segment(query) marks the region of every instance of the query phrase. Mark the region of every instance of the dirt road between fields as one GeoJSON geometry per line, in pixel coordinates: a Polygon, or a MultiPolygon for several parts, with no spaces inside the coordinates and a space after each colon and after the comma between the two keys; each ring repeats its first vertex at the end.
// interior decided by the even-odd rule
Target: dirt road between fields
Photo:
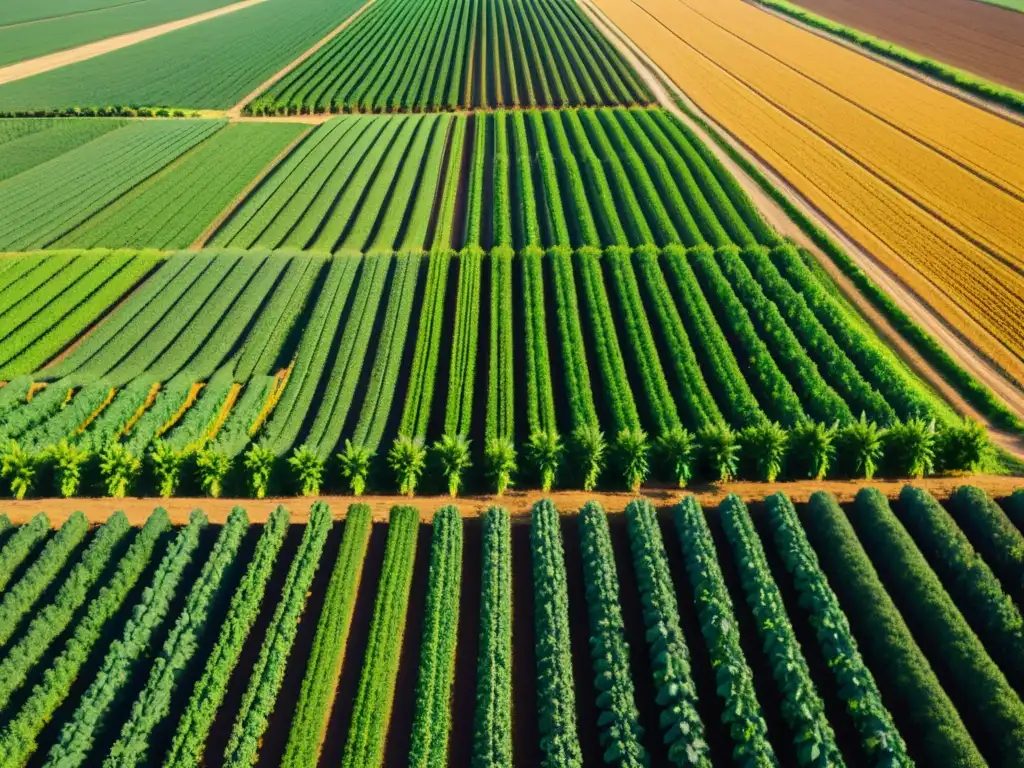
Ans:
{"type": "MultiPolygon", "coordinates": [[[[238,104],[227,112],[228,117],[234,119],[240,118],[243,108],[292,71],[302,64],[328,43],[342,32],[365,12],[376,0],[367,0],[367,2],[346,19],[337,27],[306,51],[268,79],[243,98],[238,104]]],[[[306,117],[322,117],[324,122],[334,115],[296,116],[299,122],[312,122],[306,117]]]]}
{"type": "Polygon", "coordinates": [[[72,64],[87,60],[117,50],[208,20],[239,11],[266,1],[267,0],[243,0],[236,3],[183,19],[116,36],[52,54],[16,63],[0,69],[0,85],[19,80],[72,64]]]}
{"type": "MultiPolygon", "coordinates": [[[[13,524],[23,524],[40,511],[45,511],[53,527],[58,527],[73,511],[82,511],[93,522],[100,523],[116,510],[123,510],[134,525],[141,525],[156,507],[164,507],[175,524],[185,524],[192,509],[202,509],[213,523],[223,523],[236,505],[244,508],[252,522],[265,522],[272,510],[281,504],[290,510],[293,522],[306,522],[313,498],[290,497],[277,499],[148,498],[44,499],[0,501],[0,514],[6,514],[13,524]]],[[[671,507],[687,495],[695,495],[702,506],[715,507],[729,494],[736,494],[747,502],[757,502],[776,492],[786,493],[796,503],[805,502],[815,491],[824,491],[835,495],[842,502],[852,501],[857,492],[864,487],[877,488],[893,499],[908,482],[927,489],[938,498],[944,498],[961,485],[977,486],[994,498],[1001,498],[1024,486],[1024,478],[975,475],[971,476],[926,478],[921,480],[880,479],[853,481],[808,481],[769,483],[738,482],[719,485],[702,485],[684,490],[672,488],[644,488],[640,495],[659,508],[671,507]]],[[[538,490],[510,492],[501,497],[482,495],[452,499],[446,496],[369,496],[357,498],[349,496],[325,496],[318,499],[329,504],[336,520],[344,517],[350,504],[361,503],[369,505],[375,520],[386,520],[393,505],[410,505],[416,507],[425,521],[430,521],[436,511],[447,505],[456,505],[463,517],[477,517],[492,506],[503,506],[514,516],[527,516],[537,500],[550,498],[561,512],[576,512],[588,501],[597,501],[609,512],[621,512],[637,495],[627,492],[554,491],[546,494],[538,490]]]]}
{"type": "Polygon", "coordinates": [[[1019,90],[1024,90],[1024,14],[973,0],[798,0],[800,7],[820,16],[1019,90]]]}
{"type": "Polygon", "coordinates": [[[957,362],[995,392],[1011,410],[1024,419],[1024,393],[1004,378],[996,368],[983,358],[911,290],[903,285],[890,271],[807,200],[768,164],[709,117],[637,46],[589,0],[579,0],[581,7],[641,76],[659,104],[683,122],[704,141],[707,147],[737,180],[765,218],[780,234],[790,237],[811,252],[839,286],[844,295],[911,368],[941,394],[956,411],[986,425],[994,443],[1018,458],[1024,458],[1024,439],[995,427],[954,389],[904,338],[839,269],[829,257],[794,223],[780,206],[694,121],[677,106],[673,95],[678,97],[763,174],[800,210],[839,243],[863,271],[892,297],[901,308],[929,333],[938,339],[957,362]]]}

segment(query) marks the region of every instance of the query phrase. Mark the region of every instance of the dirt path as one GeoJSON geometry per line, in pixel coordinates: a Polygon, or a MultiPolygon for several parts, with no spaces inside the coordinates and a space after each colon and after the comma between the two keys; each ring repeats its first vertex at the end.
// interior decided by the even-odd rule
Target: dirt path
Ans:
{"type": "Polygon", "coordinates": [[[951,84],[930,76],[919,70],[893,59],[874,52],[853,42],[803,22],[793,17],[761,4],[754,0],[744,0],[750,5],[777,18],[868,58],[955,98],[968,103],[975,107],[1024,127],[1024,117],[999,103],[982,98],[951,84]]]}
{"type": "MultiPolygon", "coordinates": [[[[272,510],[281,503],[289,509],[295,522],[306,522],[313,498],[291,497],[278,499],[144,498],[113,499],[105,498],[0,500],[0,514],[6,514],[13,524],[22,524],[41,511],[45,511],[54,527],[61,525],[74,510],[83,511],[93,523],[103,521],[116,510],[124,510],[133,524],[142,524],[156,507],[164,507],[175,524],[185,524],[192,509],[201,508],[214,523],[223,523],[233,507],[243,506],[252,522],[265,522],[272,510]]],[[[554,491],[548,494],[532,490],[511,492],[503,496],[467,496],[453,500],[446,496],[369,496],[358,498],[347,496],[319,497],[330,505],[335,518],[344,518],[349,505],[355,502],[369,504],[375,520],[387,520],[390,509],[396,505],[411,505],[419,509],[424,522],[431,520],[435,511],[449,504],[457,506],[464,517],[476,517],[494,505],[505,507],[513,516],[527,516],[534,502],[549,497],[562,512],[576,512],[586,501],[597,500],[608,512],[621,512],[636,496],[627,492],[554,491]]],[[[737,494],[747,502],[758,501],[781,490],[798,503],[806,501],[817,490],[833,493],[841,502],[851,501],[862,487],[875,487],[893,499],[909,481],[896,479],[876,479],[869,481],[809,481],[769,483],[738,482],[722,485],[703,485],[684,490],[669,488],[645,488],[641,495],[659,507],[673,506],[686,495],[693,494],[704,506],[716,506],[729,494],[737,494]]],[[[1024,478],[978,475],[974,476],[926,478],[912,483],[928,490],[939,498],[946,498],[956,487],[967,484],[979,487],[995,498],[1005,497],[1024,486],[1024,478]]]]}
{"type": "Polygon", "coordinates": [[[905,312],[940,341],[956,361],[995,392],[1009,408],[1024,419],[1024,395],[913,292],[907,288],[865,249],[853,240],[758,156],[719,125],[695,104],[630,40],[589,0],[579,0],[582,8],[636,70],[661,106],[672,113],[705,141],[706,146],[736,179],[768,222],[782,235],[790,237],[811,252],[836,282],[846,297],[885,340],[902,356],[915,372],[937,390],[957,411],[986,425],[994,442],[1019,458],[1024,458],[1024,442],[1017,436],[997,429],[962,397],[903,337],[840,270],[828,256],[793,222],[782,208],[695,122],[677,107],[673,94],[682,100],[789,198],[794,205],[839,243],[867,275],[888,293],[905,312]]]}
{"type": "MultiPolygon", "coordinates": [[[[229,118],[236,119],[240,117],[244,107],[312,56],[356,20],[376,1],[368,0],[362,6],[338,26],[310,48],[282,69],[273,75],[247,95],[234,107],[226,113],[229,118]]],[[[313,116],[328,119],[333,115],[313,116]]]]}
{"type": "Polygon", "coordinates": [[[179,29],[241,10],[266,1],[267,0],[243,0],[236,3],[186,18],[109,38],[52,54],[20,62],[0,69],[0,85],[36,75],[65,66],[83,61],[160,36],[179,29]]]}
{"type": "Polygon", "coordinates": [[[191,246],[189,250],[197,251],[203,248],[209,240],[242,203],[290,154],[298,144],[306,138],[313,129],[309,128],[302,132],[274,158],[263,169],[225,208],[197,239],[191,246]]]}

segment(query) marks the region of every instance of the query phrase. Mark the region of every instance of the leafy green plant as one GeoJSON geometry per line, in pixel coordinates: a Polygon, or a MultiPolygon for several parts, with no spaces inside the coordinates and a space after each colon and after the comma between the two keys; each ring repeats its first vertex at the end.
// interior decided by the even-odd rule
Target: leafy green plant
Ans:
{"type": "Polygon", "coordinates": [[[636,493],[649,474],[650,468],[649,462],[650,444],[647,433],[639,428],[627,428],[621,430],[616,440],[616,452],[619,465],[627,487],[632,491],[636,493]]]}
{"type": "Polygon", "coordinates": [[[754,467],[756,479],[766,482],[774,482],[782,471],[789,439],[787,431],[776,422],[767,422],[763,424],[746,428],[740,433],[739,438],[745,458],[754,467]]]}
{"type": "Polygon", "coordinates": [[[822,480],[830,469],[835,456],[835,440],[839,429],[837,422],[830,426],[823,423],[811,421],[803,421],[794,426],[789,433],[790,443],[789,464],[793,476],[806,477],[816,480],[822,480]]]}
{"type": "Polygon", "coordinates": [[[343,452],[337,455],[342,474],[349,482],[350,488],[355,496],[360,496],[365,492],[367,479],[374,454],[373,450],[367,446],[354,443],[350,440],[346,440],[343,452]]]}
{"type": "Polygon", "coordinates": [[[873,422],[867,420],[866,415],[862,413],[860,419],[845,426],[840,433],[839,440],[844,456],[849,463],[851,474],[871,480],[877,470],[879,462],[883,455],[885,430],[873,422]]]}
{"type": "Polygon", "coordinates": [[[934,421],[929,422],[916,418],[912,418],[901,424],[897,424],[889,429],[885,439],[886,449],[890,458],[890,467],[898,474],[919,478],[934,472],[936,453],[936,434],[934,421]]]}
{"type": "Polygon", "coordinates": [[[114,442],[107,445],[100,453],[100,470],[104,483],[107,495],[114,498],[124,498],[141,473],[142,467],[142,460],[122,444],[114,442]]]}
{"type": "Polygon", "coordinates": [[[251,496],[261,499],[266,497],[269,490],[270,478],[276,459],[276,455],[268,445],[262,444],[253,444],[244,455],[244,464],[247,474],[247,482],[251,496]]]}
{"type": "Polygon", "coordinates": [[[157,490],[160,496],[167,498],[173,496],[179,484],[181,468],[185,459],[185,454],[175,450],[165,441],[157,439],[152,444],[147,455],[148,460],[157,484],[157,490]]]}
{"type": "Polygon", "coordinates": [[[713,478],[722,483],[732,480],[738,472],[739,464],[740,445],[734,432],[725,425],[711,425],[701,430],[697,436],[698,450],[703,462],[713,478]]]}
{"type": "Polygon", "coordinates": [[[541,488],[544,492],[550,491],[555,482],[564,447],[558,434],[552,430],[550,431],[537,431],[531,434],[526,447],[527,457],[530,465],[539,477],[541,488]]]}
{"type": "Polygon", "coordinates": [[[11,440],[7,448],[0,459],[0,475],[10,479],[11,492],[17,500],[22,500],[32,489],[35,481],[39,463],[38,456],[20,447],[16,440],[11,440]]]}
{"type": "Polygon", "coordinates": [[[668,430],[660,435],[655,442],[655,452],[666,471],[678,484],[683,489],[692,478],[697,450],[696,438],[694,434],[682,427],[677,427],[668,430]]]}
{"type": "Polygon", "coordinates": [[[213,449],[203,448],[196,455],[196,470],[199,478],[201,489],[213,498],[219,498],[223,490],[223,481],[230,469],[232,462],[231,457],[213,449]]]}
{"type": "Polygon", "coordinates": [[[596,422],[592,422],[577,428],[573,433],[572,443],[582,477],[584,490],[591,491],[596,487],[600,476],[606,464],[607,444],[604,434],[596,422]]]}
{"type": "Polygon", "coordinates": [[[293,469],[295,482],[303,496],[314,496],[319,495],[324,471],[324,461],[308,445],[302,445],[295,449],[292,456],[288,458],[288,463],[293,469]]]}
{"type": "Polygon", "coordinates": [[[471,466],[470,441],[463,435],[446,434],[433,445],[433,452],[440,466],[441,471],[447,480],[449,495],[453,497],[457,495],[462,483],[462,477],[465,470],[471,466]]]}
{"type": "Polygon", "coordinates": [[[506,438],[494,438],[489,440],[485,449],[485,462],[487,475],[493,481],[496,494],[500,496],[513,484],[512,475],[517,469],[517,456],[513,440],[506,438]]]}
{"type": "Polygon", "coordinates": [[[89,456],[88,451],[76,445],[71,444],[65,439],[50,447],[48,451],[48,456],[53,463],[54,477],[57,490],[63,498],[70,498],[78,492],[81,482],[82,469],[89,456]]]}
{"type": "Polygon", "coordinates": [[[413,496],[419,479],[422,474],[426,461],[426,451],[421,438],[416,438],[400,435],[395,441],[388,454],[388,464],[395,473],[399,487],[399,491],[402,495],[413,496]]]}
{"type": "Polygon", "coordinates": [[[941,466],[945,470],[975,472],[980,468],[990,446],[987,432],[984,426],[978,422],[965,417],[960,424],[947,427],[940,431],[937,449],[941,466]]]}

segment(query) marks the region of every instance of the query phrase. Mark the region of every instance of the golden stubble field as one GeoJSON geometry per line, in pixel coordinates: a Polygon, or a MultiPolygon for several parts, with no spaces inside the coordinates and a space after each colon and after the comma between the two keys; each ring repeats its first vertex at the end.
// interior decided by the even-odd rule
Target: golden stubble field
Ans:
{"type": "Polygon", "coordinates": [[[698,106],[780,172],[806,198],[885,265],[1012,378],[1024,379],[1024,129],[736,0],[595,0],[596,5],[655,61],[698,106]]]}

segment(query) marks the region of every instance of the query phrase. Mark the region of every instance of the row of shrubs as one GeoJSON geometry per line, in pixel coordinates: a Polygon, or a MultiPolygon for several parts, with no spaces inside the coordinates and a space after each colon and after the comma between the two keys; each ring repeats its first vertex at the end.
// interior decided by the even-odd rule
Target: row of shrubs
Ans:
{"type": "Polygon", "coordinates": [[[178,118],[191,117],[200,117],[200,113],[196,112],[187,113],[183,110],[157,107],[123,106],[119,105],[102,107],[73,107],[62,109],[51,109],[29,110],[0,112],[0,118],[50,118],[73,117],[174,117],[178,118]]]}
{"type": "Polygon", "coordinates": [[[546,492],[556,486],[593,490],[597,487],[638,489],[649,480],[683,487],[693,480],[711,482],[854,478],[872,479],[878,471],[888,476],[920,477],[941,472],[978,471],[990,453],[986,430],[971,420],[948,426],[913,419],[885,428],[863,417],[844,426],[805,422],[787,430],[774,422],[737,431],[715,425],[694,433],[680,427],[653,438],[640,429],[626,429],[611,439],[596,426],[579,429],[568,437],[538,432],[520,447],[509,440],[490,440],[480,455],[465,435],[446,435],[429,445],[422,439],[399,436],[385,455],[377,456],[369,448],[346,441],[342,451],[326,461],[307,446],[300,446],[287,457],[278,456],[265,444],[254,444],[237,460],[208,449],[179,453],[157,440],[143,457],[134,455],[120,443],[112,443],[94,455],[66,441],[38,453],[28,452],[12,440],[0,454],[0,476],[6,480],[3,490],[20,499],[31,494],[71,496],[94,493],[117,497],[133,494],[175,495],[201,493],[209,495],[318,495],[325,489],[361,495],[369,489],[413,495],[419,490],[446,490],[453,498],[468,486],[501,494],[512,485],[539,487],[546,492]]]}

